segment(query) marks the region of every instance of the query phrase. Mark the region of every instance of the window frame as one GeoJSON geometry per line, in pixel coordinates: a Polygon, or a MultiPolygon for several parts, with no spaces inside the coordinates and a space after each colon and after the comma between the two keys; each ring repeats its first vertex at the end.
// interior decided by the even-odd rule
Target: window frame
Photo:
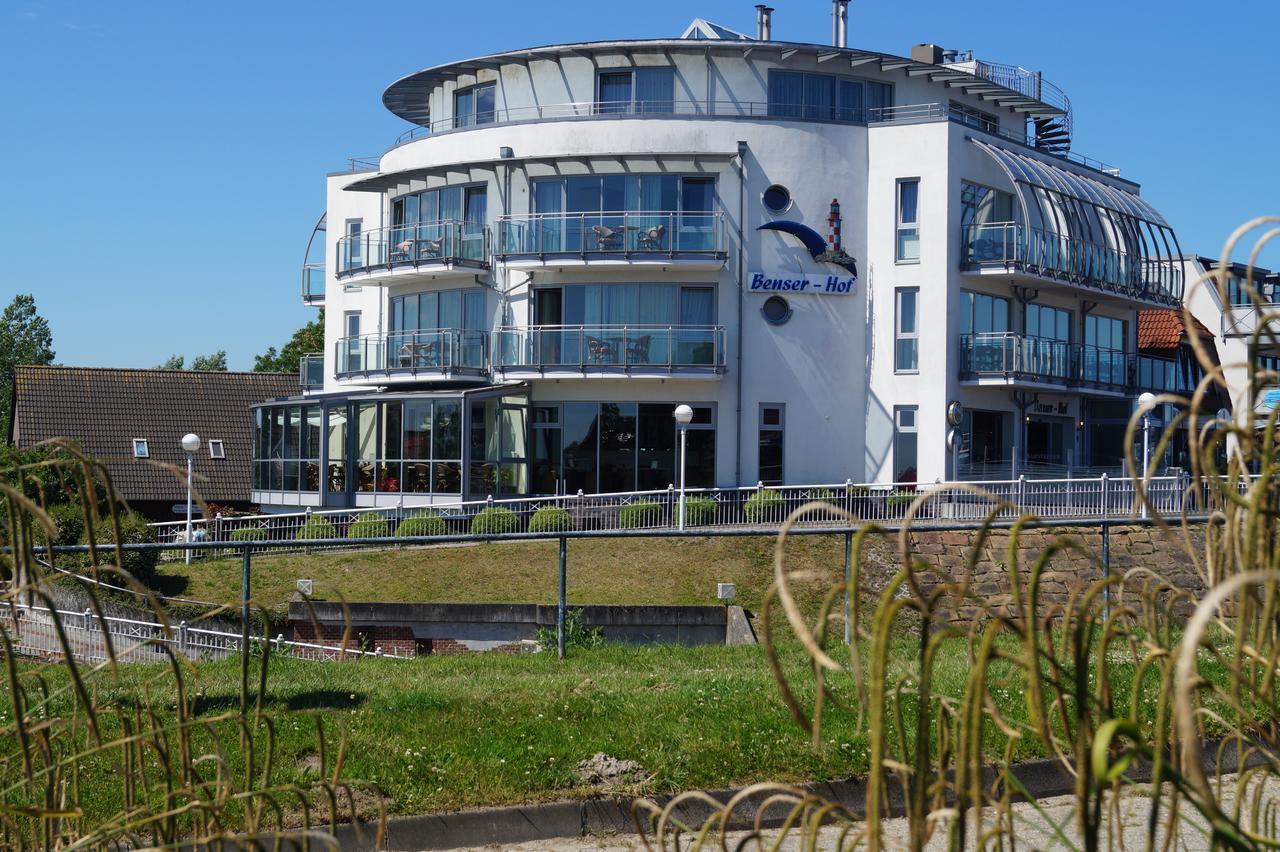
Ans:
{"type": "Polygon", "coordinates": [[[761,402],[758,406],[757,429],[757,480],[765,485],[783,485],[786,480],[786,403],[769,403],[761,402]],[[765,433],[776,433],[780,434],[778,468],[779,476],[775,479],[765,480],[762,474],[761,458],[760,454],[764,447],[763,438],[765,433]],[[776,411],[778,415],[778,424],[767,424],[765,420],[765,411],[776,411]]]}
{"type": "Polygon", "coordinates": [[[455,89],[453,93],[453,127],[457,129],[495,124],[497,120],[497,81],[478,82],[471,85],[455,89]],[[493,109],[482,113],[476,109],[476,93],[489,88],[493,93],[493,109]],[[468,120],[464,121],[458,111],[458,104],[459,98],[468,95],[471,99],[471,112],[467,115],[468,120]],[[479,120],[479,115],[488,115],[488,120],[483,121],[479,120]]]}
{"type": "Polygon", "coordinates": [[[916,286],[894,287],[894,374],[919,374],[920,306],[919,298],[920,288],[916,286]],[[914,293],[912,316],[914,331],[905,332],[902,327],[902,295],[907,292],[914,293]],[[900,341],[913,341],[913,366],[907,367],[900,363],[899,345],[900,341]]]}
{"type": "Polygon", "coordinates": [[[225,448],[225,444],[224,439],[217,438],[215,439],[209,439],[208,444],[209,453],[211,459],[226,459],[225,448]]]}
{"type": "MultiPolygon", "coordinates": [[[[919,430],[920,424],[919,405],[894,405],[893,410],[893,435],[892,462],[893,468],[897,468],[899,464],[899,442],[904,434],[915,435],[915,464],[916,478],[915,482],[919,483],[919,430]],[[900,415],[907,411],[913,412],[913,421],[911,427],[903,427],[900,415]]],[[[896,471],[891,470],[892,479],[897,482],[899,478],[896,471]]]]}
{"type": "Polygon", "coordinates": [[[132,448],[132,454],[133,458],[144,459],[150,459],[148,438],[131,438],[132,448]]]}
{"type": "Polygon", "coordinates": [[[921,261],[921,230],[920,226],[921,178],[917,176],[897,178],[895,182],[894,205],[894,253],[896,265],[918,265],[921,261]],[[903,211],[902,194],[904,185],[915,185],[915,219],[909,223],[902,218],[903,211]],[[902,248],[902,235],[910,230],[915,232],[916,251],[914,258],[905,257],[902,248]]]}

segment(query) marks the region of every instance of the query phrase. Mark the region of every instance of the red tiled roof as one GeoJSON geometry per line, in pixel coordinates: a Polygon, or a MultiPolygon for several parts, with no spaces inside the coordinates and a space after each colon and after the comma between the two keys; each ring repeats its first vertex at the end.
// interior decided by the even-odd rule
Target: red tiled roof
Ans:
{"type": "MultiPolygon", "coordinates": [[[[1138,350],[1174,350],[1181,344],[1185,331],[1183,312],[1175,309],[1139,310],[1138,325],[1138,350]]],[[[1198,320],[1192,317],[1196,333],[1202,338],[1213,338],[1213,334],[1198,320]]]]}

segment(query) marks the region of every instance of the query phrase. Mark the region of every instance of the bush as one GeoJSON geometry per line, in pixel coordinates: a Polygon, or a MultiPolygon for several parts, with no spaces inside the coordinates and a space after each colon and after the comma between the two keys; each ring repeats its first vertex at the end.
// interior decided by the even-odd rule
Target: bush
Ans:
{"type": "Polygon", "coordinates": [[[387,519],[377,512],[369,511],[360,514],[355,522],[350,525],[347,531],[347,538],[352,539],[377,538],[384,538],[390,536],[390,527],[387,519]]]}
{"type": "Polygon", "coordinates": [[[295,537],[298,540],[311,540],[337,538],[337,533],[335,527],[326,517],[312,515],[301,525],[295,537]]]}
{"type": "MultiPolygon", "coordinates": [[[[47,512],[55,528],[54,538],[52,544],[56,546],[79,544],[84,532],[85,520],[83,510],[79,503],[56,504],[48,508],[47,512]]],[[[44,528],[32,518],[33,538],[37,546],[47,545],[44,528]]]]}
{"type": "Polygon", "coordinates": [[[267,531],[260,527],[245,527],[232,531],[228,536],[228,540],[235,542],[244,542],[261,541],[268,540],[267,531]]]}
{"type": "Polygon", "coordinates": [[[519,516],[511,510],[503,507],[490,506],[478,513],[473,519],[471,526],[471,533],[477,535],[497,535],[518,532],[521,526],[521,522],[519,516]]]}
{"type": "Polygon", "coordinates": [[[914,493],[898,493],[890,495],[886,499],[886,507],[891,512],[900,511],[905,514],[918,495],[914,493]]]}
{"type": "Polygon", "coordinates": [[[547,505],[539,508],[531,518],[529,525],[529,532],[562,532],[572,530],[573,526],[573,521],[568,511],[560,507],[547,505]]]}
{"type": "Polygon", "coordinates": [[[771,489],[762,489],[752,494],[744,505],[744,515],[749,522],[756,523],[767,521],[780,522],[783,517],[783,498],[779,492],[771,489]]]}
{"type": "MultiPolygon", "coordinates": [[[[598,627],[588,627],[583,624],[583,610],[579,607],[566,608],[565,621],[565,643],[566,651],[571,649],[599,647],[603,642],[602,630],[598,627]]],[[[535,636],[542,649],[549,650],[558,649],[558,636],[556,626],[538,627],[535,636]]]]}
{"type": "Polygon", "coordinates": [[[687,526],[705,525],[713,522],[716,516],[717,504],[713,499],[708,497],[695,496],[686,498],[685,507],[685,521],[687,526]]]}
{"type": "Polygon", "coordinates": [[[395,534],[400,537],[435,536],[447,535],[447,527],[444,519],[434,512],[423,510],[401,520],[395,534]]]}
{"type": "MultiPolygon", "coordinates": [[[[122,564],[118,566],[140,583],[149,584],[154,578],[155,570],[160,551],[154,550],[140,551],[124,551],[122,564]]],[[[155,542],[155,533],[144,517],[134,512],[125,512],[118,515],[121,534],[121,544],[142,544],[155,542]]],[[[115,528],[110,518],[101,518],[95,530],[96,557],[99,565],[116,565],[115,528]]],[[[75,563],[88,566],[88,554],[67,554],[78,558],[75,563]]],[[[87,529],[81,536],[81,543],[88,544],[87,529]]]]}
{"type": "Polygon", "coordinates": [[[621,507],[619,511],[619,522],[621,527],[627,529],[643,528],[658,525],[661,521],[664,508],[661,504],[653,502],[640,502],[621,507]]]}

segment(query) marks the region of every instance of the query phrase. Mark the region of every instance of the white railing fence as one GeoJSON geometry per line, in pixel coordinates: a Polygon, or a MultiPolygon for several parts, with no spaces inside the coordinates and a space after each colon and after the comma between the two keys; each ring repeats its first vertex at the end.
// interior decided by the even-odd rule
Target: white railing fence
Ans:
{"type": "MultiPolygon", "coordinates": [[[[673,530],[680,525],[680,493],[674,488],[650,491],[473,500],[431,505],[414,505],[408,496],[392,507],[358,508],[201,519],[193,523],[193,541],[229,543],[225,556],[238,553],[245,543],[298,541],[297,547],[271,545],[270,552],[299,552],[313,540],[394,540],[405,537],[636,530],[673,530]]],[[[815,500],[843,510],[863,522],[896,523],[904,521],[913,502],[924,493],[929,495],[913,516],[920,522],[977,521],[995,511],[996,520],[1011,520],[1029,512],[1043,519],[1121,519],[1138,514],[1135,486],[1131,478],[1105,475],[1090,478],[1018,479],[966,483],[918,484],[859,484],[851,482],[800,486],[763,486],[722,489],[688,489],[685,501],[685,530],[704,528],[748,528],[775,529],[796,509],[815,500]],[[990,496],[972,493],[975,486],[990,496]]],[[[1212,495],[1204,484],[1193,487],[1187,474],[1153,477],[1146,488],[1151,511],[1166,516],[1205,510],[1212,495]]],[[[153,523],[159,542],[185,543],[185,521],[153,523]]],[[[844,515],[816,510],[800,522],[805,526],[847,525],[844,515]]],[[[197,555],[222,553],[216,549],[197,551],[197,555]]],[[[165,553],[181,557],[180,550],[165,553]]]]}
{"type": "MultiPolygon", "coordinates": [[[[240,656],[241,634],[188,626],[184,620],[167,627],[159,623],[109,616],[99,617],[90,610],[75,612],[16,603],[0,610],[0,623],[9,633],[17,654],[38,657],[63,657],[69,651],[76,659],[87,662],[101,662],[109,659],[108,636],[115,659],[120,662],[158,662],[167,658],[166,647],[176,654],[192,659],[222,659],[240,656]],[[58,635],[59,625],[66,640],[65,645],[58,635]]],[[[280,635],[271,640],[250,636],[250,653],[261,654],[269,641],[272,653],[300,659],[332,661],[365,657],[396,657],[395,653],[384,653],[378,648],[365,649],[289,641],[280,635]]]]}

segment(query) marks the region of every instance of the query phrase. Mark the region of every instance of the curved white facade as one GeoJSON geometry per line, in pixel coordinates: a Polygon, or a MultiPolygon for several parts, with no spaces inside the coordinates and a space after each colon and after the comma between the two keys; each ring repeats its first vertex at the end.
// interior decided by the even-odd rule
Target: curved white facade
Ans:
{"type": "Polygon", "coordinates": [[[1099,170],[1036,147],[1034,118],[1056,122],[1062,109],[1019,92],[982,62],[941,64],[827,46],[751,41],[671,41],[586,44],[521,51],[432,69],[394,84],[383,99],[427,126],[380,157],[377,169],[329,175],[325,259],[326,342],[323,387],[292,403],[301,426],[290,453],[294,414],[261,410],[257,499],[271,505],[394,505],[490,494],[645,490],[674,482],[674,428],[667,410],[682,402],[697,405],[699,486],[921,480],[1108,466],[1118,459],[1111,432],[1138,392],[1137,308],[1176,303],[1180,287],[1173,234],[1113,170],[1099,170]],[[817,258],[794,233],[760,228],[781,221],[808,228],[831,246],[833,201],[838,201],[841,251],[817,258]],[[425,451],[419,401],[458,399],[461,419],[430,423],[443,443],[425,451]],[[1011,173],[1001,150],[1041,163],[1044,175],[1011,173]],[[763,200],[771,187],[785,188],[790,204],[772,211],[763,200]],[[762,310],[769,297],[786,299],[771,319],[762,310]],[[964,409],[956,427],[947,423],[952,402],[964,409]]]}

